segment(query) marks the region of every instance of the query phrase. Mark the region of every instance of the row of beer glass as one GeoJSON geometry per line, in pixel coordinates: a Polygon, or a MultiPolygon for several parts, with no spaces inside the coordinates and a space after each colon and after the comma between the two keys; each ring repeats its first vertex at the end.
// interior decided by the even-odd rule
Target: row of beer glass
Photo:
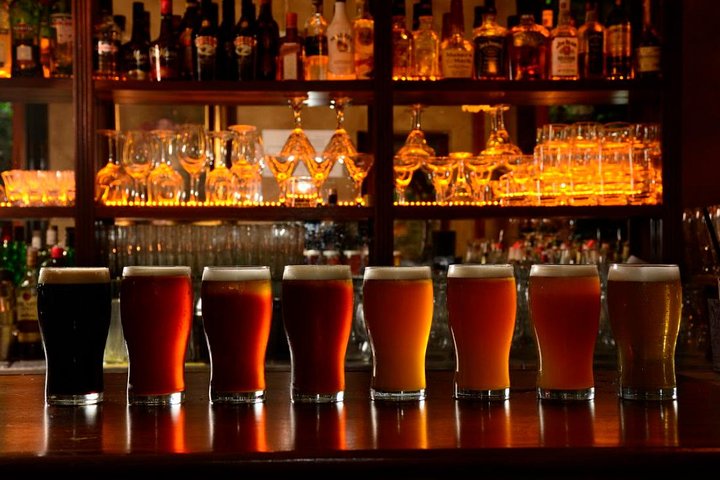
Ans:
{"type": "MultiPolygon", "coordinates": [[[[179,404],[185,399],[185,355],[192,322],[193,294],[190,266],[132,266],[123,268],[120,292],[121,321],[128,354],[127,404],[179,404]]],[[[674,355],[680,323],[682,289],[677,265],[613,264],[608,275],[608,305],[610,321],[618,348],[619,396],[626,399],[668,400],[677,398],[674,355]]],[[[47,362],[46,399],[48,404],[85,405],[103,401],[103,352],[110,322],[110,277],[108,268],[42,268],[38,286],[38,309],[47,362]],[[79,315],[76,306],[81,302],[85,306],[79,315]]],[[[332,403],[344,400],[346,351],[352,326],[354,299],[351,269],[346,265],[286,265],[283,271],[281,297],[284,327],[291,355],[291,398],[293,402],[332,403]]],[[[219,403],[254,403],[265,401],[265,357],[272,316],[271,272],[267,266],[204,267],[201,288],[203,325],[211,359],[210,400],[219,403]]],[[[544,265],[532,265],[527,297],[540,359],[537,380],[537,398],[556,400],[590,400],[594,398],[593,352],[598,332],[601,305],[599,276],[596,265],[544,265]]],[[[449,266],[446,303],[456,354],[453,396],[459,399],[506,400],[510,396],[509,358],[516,317],[517,292],[513,266],[456,264],[449,266]]],[[[369,398],[380,401],[421,401],[426,398],[425,361],[434,308],[431,267],[394,267],[368,266],[363,273],[363,313],[372,352],[373,364],[369,398]]]]}

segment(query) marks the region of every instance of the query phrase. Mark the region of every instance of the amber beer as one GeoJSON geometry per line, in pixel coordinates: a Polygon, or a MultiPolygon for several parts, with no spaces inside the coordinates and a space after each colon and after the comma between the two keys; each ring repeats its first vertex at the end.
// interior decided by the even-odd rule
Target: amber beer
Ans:
{"type": "Polygon", "coordinates": [[[185,383],[184,369],[185,357],[192,321],[193,293],[189,266],[132,266],[123,268],[120,298],[121,322],[128,352],[128,373],[127,398],[128,404],[164,405],[182,403],[184,399],[185,383]]]}
{"type": "Polygon", "coordinates": [[[449,322],[454,341],[456,356],[456,364],[454,386],[454,396],[459,399],[466,398],[474,399],[503,400],[508,399],[510,390],[509,365],[510,349],[514,330],[517,301],[515,277],[512,265],[458,265],[449,265],[447,284],[447,306],[449,322]]]}
{"type": "Polygon", "coordinates": [[[252,403],[265,401],[265,357],[270,331],[272,315],[272,292],[270,271],[268,267],[205,267],[202,275],[201,292],[203,324],[210,356],[211,375],[210,380],[210,400],[214,403],[252,403]]]}
{"type": "Polygon", "coordinates": [[[537,390],[539,399],[570,400],[586,400],[594,398],[594,374],[593,370],[594,350],[599,327],[600,307],[600,282],[596,265],[560,265],[538,264],[531,267],[529,283],[529,306],[539,352],[539,369],[537,379],[537,390]]]}
{"type": "Polygon", "coordinates": [[[38,318],[46,359],[45,398],[48,405],[92,405],[103,401],[104,382],[103,377],[103,356],[111,318],[111,298],[109,269],[105,268],[44,268],[39,271],[38,286],[38,318]]]}
{"type": "Polygon", "coordinates": [[[373,400],[424,400],[426,395],[425,359],[433,315],[433,290],[430,268],[426,266],[412,267],[376,267],[365,268],[363,283],[363,304],[364,318],[369,334],[373,358],[373,368],[370,395],[373,400]]]}
{"type": "Polygon", "coordinates": [[[678,265],[612,264],[608,274],[608,307],[610,323],[617,346],[619,377],[619,396],[624,399],[639,400],[669,400],[677,398],[674,356],[681,318],[682,289],[678,265]]]}
{"type": "Polygon", "coordinates": [[[284,270],[282,284],[282,314],[291,356],[291,375],[292,381],[291,396],[292,402],[326,403],[343,401],[345,385],[345,356],[352,323],[354,299],[350,267],[346,265],[287,265],[284,270]]]}

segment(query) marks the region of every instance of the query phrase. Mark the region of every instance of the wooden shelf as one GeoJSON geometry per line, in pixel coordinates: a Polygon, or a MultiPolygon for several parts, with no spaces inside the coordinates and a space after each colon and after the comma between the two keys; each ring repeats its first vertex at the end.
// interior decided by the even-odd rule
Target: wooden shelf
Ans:
{"type": "Polygon", "coordinates": [[[419,220],[431,218],[444,219],[466,219],[496,217],[515,218],[585,217],[602,218],[663,217],[663,206],[652,205],[648,206],[603,206],[581,207],[566,206],[546,207],[459,206],[393,206],[394,219],[413,220],[419,220]]]}
{"type": "Polygon", "coordinates": [[[72,102],[73,98],[72,86],[73,82],[72,79],[19,78],[12,78],[10,79],[0,79],[0,101],[20,103],[67,103],[72,102]]]}
{"type": "Polygon", "coordinates": [[[115,207],[99,206],[95,209],[97,218],[104,219],[124,218],[140,220],[147,219],[152,220],[157,219],[175,221],[200,221],[223,220],[250,221],[308,221],[329,219],[339,221],[352,221],[367,220],[373,216],[373,209],[369,207],[333,207],[299,208],[265,206],[253,207],[224,207],[220,206],[176,207],[115,207]]]}
{"type": "Polygon", "coordinates": [[[75,208],[71,206],[66,207],[60,206],[50,206],[46,207],[0,207],[0,218],[5,219],[20,219],[55,218],[71,218],[75,217],[75,208]]]}

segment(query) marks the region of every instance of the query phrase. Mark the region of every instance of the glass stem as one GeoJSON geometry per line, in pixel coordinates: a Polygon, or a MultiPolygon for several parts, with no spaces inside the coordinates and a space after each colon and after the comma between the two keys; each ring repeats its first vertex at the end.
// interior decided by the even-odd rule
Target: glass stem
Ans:
{"type": "Polygon", "coordinates": [[[199,202],[199,179],[200,181],[199,175],[190,175],[190,202],[199,202]]]}

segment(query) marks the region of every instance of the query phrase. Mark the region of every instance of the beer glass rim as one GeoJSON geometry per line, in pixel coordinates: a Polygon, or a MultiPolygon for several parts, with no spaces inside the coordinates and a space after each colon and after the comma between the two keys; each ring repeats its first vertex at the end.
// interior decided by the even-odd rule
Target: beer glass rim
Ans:
{"type": "Polygon", "coordinates": [[[188,266],[124,266],[122,273],[122,277],[135,276],[184,276],[191,277],[191,268],[188,266]]]}
{"type": "Polygon", "coordinates": [[[598,276],[598,270],[596,265],[592,264],[535,264],[531,266],[530,273],[530,277],[579,277],[598,276]]]}
{"type": "Polygon", "coordinates": [[[109,268],[105,267],[41,267],[38,277],[38,284],[85,284],[110,283],[110,277],[109,268]]]}
{"type": "Polygon", "coordinates": [[[608,273],[608,280],[619,281],[650,282],[672,281],[680,279],[680,274],[679,265],[674,264],[624,263],[614,263],[610,265],[608,273]]]}
{"type": "Polygon", "coordinates": [[[270,268],[267,266],[205,266],[203,270],[202,279],[203,282],[212,281],[238,281],[261,280],[271,280],[270,268]]]}
{"type": "Polygon", "coordinates": [[[431,270],[429,266],[367,266],[364,271],[364,280],[427,280],[431,279],[431,270]]]}
{"type": "Polygon", "coordinates": [[[448,278],[514,278],[514,267],[510,264],[450,264],[447,273],[448,278]]]}
{"type": "Polygon", "coordinates": [[[349,265],[285,265],[283,273],[283,280],[352,280],[351,270],[349,265]]]}

